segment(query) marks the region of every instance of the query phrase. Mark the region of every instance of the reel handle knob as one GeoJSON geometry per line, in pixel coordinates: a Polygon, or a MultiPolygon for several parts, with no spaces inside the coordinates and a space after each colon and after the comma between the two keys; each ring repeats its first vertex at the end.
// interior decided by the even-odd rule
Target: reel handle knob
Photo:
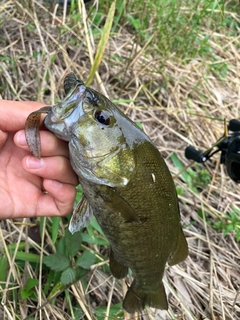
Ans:
{"type": "Polygon", "coordinates": [[[185,157],[190,160],[194,160],[195,162],[202,163],[206,161],[208,159],[204,156],[204,152],[196,150],[193,146],[188,146],[185,150],[185,157]]]}
{"type": "Polygon", "coordinates": [[[235,132],[240,131],[240,121],[236,120],[237,119],[233,119],[229,121],[228,129],[231,131],[235,132]]]}

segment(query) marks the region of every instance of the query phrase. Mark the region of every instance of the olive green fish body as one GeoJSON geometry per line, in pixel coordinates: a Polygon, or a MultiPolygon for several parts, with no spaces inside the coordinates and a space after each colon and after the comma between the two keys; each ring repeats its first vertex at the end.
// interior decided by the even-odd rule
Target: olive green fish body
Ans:
{"type": "Polygon", "coordinates": [[[111,245],[110,265],[112,273],[117,279],[126,276],[129,267],[132,271],[135,280],[126,297],[123,304],[128,313],[143,309],[145,304],[158,308],[167,309],[167,302],[162,280],[166,262],[175,264],[183,260],[187,254],[187,245],[180,226],[180,219],[176,194],[174,188],[169,171],[158,150],[150,142],[146,141],[134,147],[134,154],[137,165],[132,178],[126,186],[113,188],[82,182],[82,186],[86,197],[93,208],[94,214],[102,228],[111,245]],[[130,206],[129,212],[126,212],[125,202],[130,206]],[[118,199],[117,203],[112,204],[113,197],[118,199]],[[131,209],[138,214],[136,218],[132,213],[131,209]],[[184,250],[179,250],[179,244],[184,250]],[[128,304],[128,295],[130,295],[128,304]],[[139,294],[141,299],[138,299],[139,294]]]}
{"type": "MultiPolygon", "coordinates": [[[[167,301],[165,292],[162,282],[166,262],[173,265],[184,260],[188,253],[187,244],[180,225],[180,217],[176,193],[172,177],[162,157],[157,149],[146,135],[108,99],[96,91],[86,87],[72,73],[66,77],[64,86],[66,97],[49,111],[44,121],[45,126],[63,140],[69,141],[69,149],[71,165],[78,176],[83,190],[83,195],[75,210],[68,230],[74,232],[85,226],[94,214],[110,243],[110,268],[115,278],[124,278],[128,273],[128,268],[132,270],[134,279],[124,299],[123,306],[130,313],[141,310],[147,305],[162,309],[167,309],[167,301]]],[[[35,130],[39,116],[34,113],[28,117],[26,124],[26,136],[31,150],[41,150],[34,145],[34,138],[38,144],[35,130]]]]}

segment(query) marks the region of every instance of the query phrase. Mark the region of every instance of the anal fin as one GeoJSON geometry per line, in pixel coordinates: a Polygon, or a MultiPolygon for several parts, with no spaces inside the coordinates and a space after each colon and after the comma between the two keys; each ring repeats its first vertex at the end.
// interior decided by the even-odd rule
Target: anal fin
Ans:
{"type": "Polygon", "coordinates": [[[111,272],[115,278],[120,279],[126,277],[128,273],[128,267],[119,262],[115,257],[114,253],[111,247],[110,252],[110,264],[109,262],[111,272]]]}
{"type": "Polygon", "coordinates": [[[188,245],[185,237],[183,233],[182,229],[181,229],[178,236],[177,245],[176,249],[172,256],[169,258],[168,263],[171,266],[179,263],[183,261],[187,258],[188,254],[188,245]]]}

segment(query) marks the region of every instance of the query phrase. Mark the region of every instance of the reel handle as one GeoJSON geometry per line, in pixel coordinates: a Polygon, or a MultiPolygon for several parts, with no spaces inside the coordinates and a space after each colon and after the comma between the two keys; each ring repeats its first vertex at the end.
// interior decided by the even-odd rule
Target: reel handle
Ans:
{"type": "Polygon", "coordinates": [[[231,131],[235,132],[240,131],[240,121],[236,120],[237,119],[233,119],[229,121],[228,129],[231,131]]]}
{"type": "Polygon", "coordinates": [[[204,152],[197,150],[192,146],[191,145],[189,146],[185,149],[185,157],[190,160],[194,160],[195,162],[202,163],[206,161],[207,159],[205,155],[204,156],[204,152]]]}

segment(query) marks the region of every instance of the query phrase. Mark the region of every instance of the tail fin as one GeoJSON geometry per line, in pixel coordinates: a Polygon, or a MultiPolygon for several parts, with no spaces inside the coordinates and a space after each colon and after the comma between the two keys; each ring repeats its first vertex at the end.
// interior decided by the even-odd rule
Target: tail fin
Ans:
{"type": "Polygon", "coordinates": [[[145,291],[142,289],[137,287],[134,280],[131,286],[128,290],[123,302],[123,307],[128,313],[132,313],[143,310],[145,307],[145,305],[155,308],[167,310],[168,308],[168,304],[164,287],[162,283],[162,281],[159,286],[159,290],[155,291],[145,291]]]}

